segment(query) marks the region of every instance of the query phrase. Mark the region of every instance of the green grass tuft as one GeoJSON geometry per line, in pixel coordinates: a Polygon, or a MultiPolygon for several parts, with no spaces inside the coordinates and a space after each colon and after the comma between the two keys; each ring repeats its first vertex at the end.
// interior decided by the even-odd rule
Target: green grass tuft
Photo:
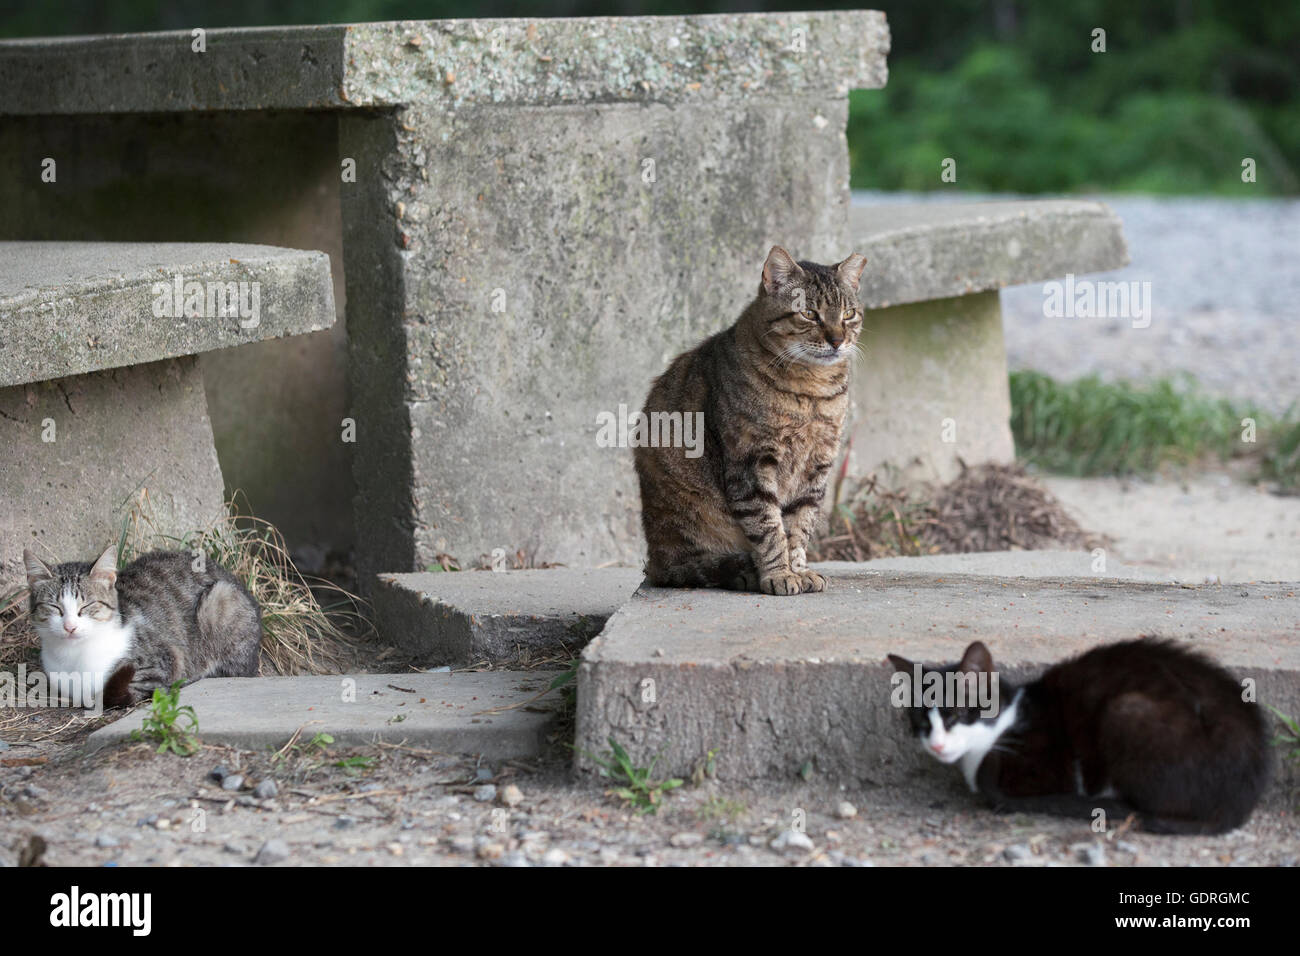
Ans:
{"type": "Polygon", "coordinates": [[[1271,416],[1250,405],[1204,395],[1190,378],[1139,385],[1126,382],[1104,382],[1094,375],[1063,383],[1039,372],[1021,371],[1010,374],[1012,429],[1019,457],[1049,471],[1082,476],[1144,474],[1170,464],[1186,466],[1210,457],[1226,460],[1233,456],[1260,453],[1266,476],[1294,488],[1299,470],[1300,424],[1271,416]],[[1256,442],[1244,441],[1244,419],[1255,421],[1256,442]]]}
{"type": "Polygon", "coordinates": [[[1300,420],[1278,427],[1264,451],[1262,470],[1263,476],[1277,482],[1281,490],[1293,494],[1300,494],[1300,420]]]}
{"type": "Polygon", "coordinates": [[[609,736],[611,750],[600,756],[583,752],[598,765],[601,776],[610,779],[615,786],[606,793],[616,796],[635,809],[637,815],[656,814],[665,794],[684,785],[684,781],[678,778],[654,779],[654,768],[658,758],[653,759],[648,767],[637,767],[625,749],[609,736]]]}
{"type": "Polygon", "coordinates": [[[157,753],[170,751],[180,756],[189,757],[202,747],[196,735],[199,729],[198,720],[193,707],[179,704],[182,681],[177,681],[167,690],[156,688],[143,721],[142,728],[132,733],[132,739],[159,744],[157,753]]]}

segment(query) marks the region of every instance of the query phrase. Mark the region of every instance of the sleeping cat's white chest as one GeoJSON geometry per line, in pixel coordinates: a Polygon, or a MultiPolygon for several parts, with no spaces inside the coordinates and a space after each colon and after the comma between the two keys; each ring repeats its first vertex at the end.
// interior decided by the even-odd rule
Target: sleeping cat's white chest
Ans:
{"type": "Polygon", "coordinates": [[[97,698],[105,681],[130,653],[134,626],[114,624],[97,626],[94,634],[75,640],[58,637],[43,636],[41,654],[42,666],[47,675],[60,674],[90,675],[89,685],[97,698]]]}

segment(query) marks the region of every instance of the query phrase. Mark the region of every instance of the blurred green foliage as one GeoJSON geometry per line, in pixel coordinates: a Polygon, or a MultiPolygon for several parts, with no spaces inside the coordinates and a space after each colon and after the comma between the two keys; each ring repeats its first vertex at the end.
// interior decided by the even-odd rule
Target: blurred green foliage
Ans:
{"type": "Polygon", "coordinates": [[[1094,375],[1063,382],[1037,371],[1023,370],[1010,373],[1011,425],[1018,457],[1053,472],[1082,476],[1148,474],[1166,465],[1189,466],[1211,458],[1253,457],[1261,478],[1275,483],[1281,491],[1300,494],[1300,405],[1279,416],[1266,413],[1254,405],[1206,395],[1190,377],[1157,380],[1140,384],[1123,381],[1106,382],[1094,375]],[[1253,441],[1243,441],[1248,418],[1256,424],[1253,441]]]}
{"type": "Polygon", "coordinates": [[[85,0],[63,3],[41,0],[0,0],[0,37],[402,19],[458,17],[628,15],[874,7],[885,10],[891,26],[890,80],[885,90],[852,93],[849,139],[855,188],[1021,192],[1128,191],[1256,196],[1300,193],[1300,3],[1244,3],[1239,0],[1069,0],[886,0],[882,2],[697,0],[333,0],[85,0]],[[1241,182],[1241,163],[1246,156],[1257,161],[1257,183],[1241,182]],[[956,160],[956,183],[940,181],[941,162],[948,156],[956,160]],[[1092,52],[1094,28],[1106,30],[1106,53],[1092,52]]]}

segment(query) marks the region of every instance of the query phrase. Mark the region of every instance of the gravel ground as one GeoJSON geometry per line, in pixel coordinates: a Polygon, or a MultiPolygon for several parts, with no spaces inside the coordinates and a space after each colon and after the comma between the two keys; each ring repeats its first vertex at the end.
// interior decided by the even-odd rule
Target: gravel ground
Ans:
{"type": "MultiPolygon", "coordinates": [[[[1132,262],[1127,268],[1095,276],[1098,280],[1151,282],[1151,326],[1135,330],[1130,319],[1047,318],[1043,313],[1043,284],[1009,288],[1002,293],[1005,337],[1010,369],[1034,369],[1065,380],[1094,372],[1106,379],[1146,380],[1188,372],[1210,393],[1257,404],[1280,413],[1300,398],[1300,271],[1300,201],[1104,196],[1083,197],[1105,201],[1122,219],[1132,262]]],[[[859,192],[853,198],[860,203],[1004,200],[1035,197],[961,195],[952,193],[884,194],[859,192]]]]}
{"type": "MultiPolygon", "coordinates": [[[[45,843],[42,862],[51,865],[616,865],[892,865],[1095,866],[1296,865],[1300,855],[1300,817],[1278,795],[1240,830],[1220,837],[1172,838],[1135,833],[1112,820],[1110,833],[1095,834],[1086,823],[1033,815],[995,815],[976,806],[952,773],[938,767],[909,789],[841,788],[819,781],[757,791],[709,780],[674,791],[656,815],[636,815],[597,789],[574,786],[560,751],[534,764],[479,765],[474,760],[388,746],[294,756],[278,762],[269,755],[209,746],[191,758],[157,754],[141,743],[82,757],[77,746],[86,726],[34,747],[13,747],[3,755],[45,756],[47,764],[0,768],[0,866],[45,843]],[[241,789],[227,791],[210,774],[219,767],[242,778],[241,789]],[[370,764],[353,775],[333,765],[345,757],[369,758],[370,764]],[[254,797],[254,787],[274,781],[275,796],[254,797]],[[795,820],[803,820],[802,834],[792,835],[795,820]]],[[[40,715],[54,727],[67,716],[40,715]]],[[[31,724],[32,737],[48,731],[31,724]]]]}

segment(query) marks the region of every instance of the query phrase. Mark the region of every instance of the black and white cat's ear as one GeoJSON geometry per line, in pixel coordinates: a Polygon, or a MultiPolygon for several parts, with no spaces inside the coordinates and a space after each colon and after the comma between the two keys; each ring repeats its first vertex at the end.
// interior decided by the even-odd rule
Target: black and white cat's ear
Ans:
{"type": "Polygon", "coordinates": [[[868,260],[861,254],[853,253],[836,266],[836,271],[840,278],[854,289],[858,290],[861,277],[868,260]]]}
{"type": "Polygon", "coordinates": [[[99,581],[111,586],[115,583],[117,575],[116,556],[116,547],[110,545],[100,556],[91,568],[90,579],[99,581]]]}
{"type": "Polygon", "coordinates": [[[23,558],[29,587],[41,582],[53,579],[53,574],[49,567],[29,550],[25,548],[23,552],[23,558]]]}
{"type": "Polygon", "coordinates": [[[914,666],[912,662],[898,655],[889,654],[888,658],[891,664],[895,668],[895,672],[904,672],[910,675],[913,673],[914,666]]]}
{"type": "Polygon", "coordinates": [[[972,673],[991,672],[993,668],[993,663],[990,652],[982,642],[976,641],[968,646],[957,668],[959,672],[972,673]]]}
{"type": "Polygon", "coordinates": [[[803,274],[802,268],[796,263],[786,250],[779,246],[773,246],[763,266],[763,290],[770,295],[778,294],[803,274]]]}

